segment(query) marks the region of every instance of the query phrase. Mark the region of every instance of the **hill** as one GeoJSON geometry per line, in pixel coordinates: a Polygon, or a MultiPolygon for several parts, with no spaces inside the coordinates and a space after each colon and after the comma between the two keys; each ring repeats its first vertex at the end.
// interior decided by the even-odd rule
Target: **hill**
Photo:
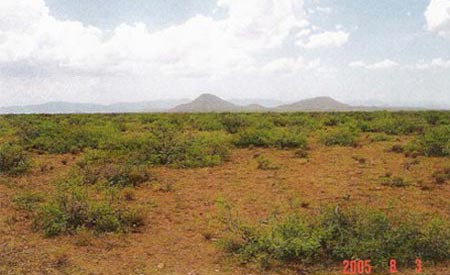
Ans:
{"type": "Polygon", "coordinates": [[[278,112],[316,112],[337,111],[351,111],[355,110],[355,107],[340,102],[333,99],[329,97],[314,97],[316,98],[307,99],[303,100],[290,104],[279,106],[273,109],[278,112]]]}
{"type": "Polygon", "coordinates": [[[193,101],[189,103],[180,105],[168,111],[170,112],[183,113],[191,113],[220,112],[239,112],[242,108],[216,96],[211,94],[203,94],[193,101]]]}
{"type": "Polygon", "coordinates": [[[238,106],[211,94],[204,94],[199,97],[190,103],[180,105],[170,110],[170,112],[185,113],[224,112],[301,112],[311,112],[318,111],[316,112],[333,111],[350,111],[357,110],[358,108],[337,101],[329,97],[318,97],[304,100],[291,104],[287,104],[272,108],[265,107],[258,104],[252,104],[245,106],[238,106]]]}
{"type": "Polygon", "coordinates": [[[236,100],[228,101],[211,94],[203,94],[191,102],[189,99],[164,100],[160,100],[137,102],[126,102],[107,105],[87,103],[51,102],[41,104],[20,106],[0,107],[0,114],[60,114],[83,113],[145,113],[160,112],[183,113],[206,113],[210,112],[214,113],[229,112],[323,112],[378,111],[382,110],[391,111],[407,111],[426,110],[426,108],[392,107],[382,107],[356,106],[342,103],[329,97],[317,97],[303,100],[290,104],[281,105],[277,107],[273,107],[277,101],[261,100],[256,99],[248,100],[242,100],[239,105],[236,100]],[[269,103],[266,106],[263,102],[269,103]]]}

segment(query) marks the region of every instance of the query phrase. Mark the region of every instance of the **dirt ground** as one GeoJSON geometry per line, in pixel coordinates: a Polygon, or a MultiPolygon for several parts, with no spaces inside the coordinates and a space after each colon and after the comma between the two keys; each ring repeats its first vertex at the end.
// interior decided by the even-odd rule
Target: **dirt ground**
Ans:
{"type": "MultiPolygon", "coordinates": [[[[228,162],[218,167],[186,170],[161,167],[151,169],[160,182],[136,187],[136,204],[145,206],[149,209],[146,225],[134,233],[96,236],[88,232],[82,232],[76,235],[46,239],[41,232],[32,232],[29,214],[15,209],[12,199],[20,191],[28,190],[51,191],[53,180],[65,175],[78,158],[70,155],[35,155],[34,161],[51,169],[34,169],[32,173],[20,178],[0,177],[0,274],[178,274],[204,275],[221,274],[237,275],[244,274],[341,274],[341,266],[326,270],[313,270],[307,267],[297,270],[278,268],[264,272],[251,265],[244,266],[224,255],[215,242],[225,229],[216,219],[219,210],[215,202],[219,199],[227,200],[246,220],[257,221],[266,217],[277,210],[282,214],[300,202],[311,211],[326,203],[338,203],[344,201],[376,208],[390,208],[450,217],[450,184],[436,185],[432,183],[431,173],[450,164],[449,158],[436,158],[418,157],[416,161],[401,154],[387,152],[387,148],[398,142],[382,142],[370,143],[366,140],[359,148],[343,147],[327,147],[313,143],[307,160],[294,157],[294,150],[256,149],[234,149],[228,162]],[[379,179],[387,173],[404,178],[410,185],[402,189],[381,185],[379,179]],[[256,155],[264,155],[281,169],[264,171],[257,168],[256,155]],[[69,160],[66,165],[62,164],[63,159],[69,160]]],[[[424,266],[424,274],[450,275],[450,263],[437,266],[424,266]]],[[[398,274],[415,274],[413,269],[398,274]]]]}

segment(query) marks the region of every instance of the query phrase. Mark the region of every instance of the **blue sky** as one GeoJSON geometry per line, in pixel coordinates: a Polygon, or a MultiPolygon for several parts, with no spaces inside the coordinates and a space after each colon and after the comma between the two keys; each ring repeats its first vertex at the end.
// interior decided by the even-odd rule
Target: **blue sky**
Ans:
{"type": "Polygon", "coordinates": [[[93,102],[102,103],[193,97],[207,91],[225,98],[268,98],[290,101],[316,96],[330,96],[349,103],[425,106],[450,107],[450,0],[351,0],[158,0],[3,0],[0,4],[0,105],[28,104],[50,101],[93,102]]]}
{"type": "Polygon", "coordinates": [[[47,0],[46,3],[50,8],[51,14],[58,18],[76,20],[92,25],[107,29],[112,29],[122,23],[127,23],[132,24],[136,22],[142,22],[153,28],[158,29],[175,24],[179,24],[198,14],[211,15],[216,6],[215,1],[203,0],[138,0],[79,0],[75,1],[71,0],[47,0]]]}

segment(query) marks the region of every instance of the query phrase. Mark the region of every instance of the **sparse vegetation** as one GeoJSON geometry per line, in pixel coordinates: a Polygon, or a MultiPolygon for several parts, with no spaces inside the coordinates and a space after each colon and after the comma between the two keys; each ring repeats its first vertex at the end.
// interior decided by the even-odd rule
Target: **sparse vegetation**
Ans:
{"type": "Polygon", "coordinates": [[[303,148],[304,149],[300,149],[298,150],[294,153],[296,158],[308,158],[309,154],[307,150],[303,148]]]}
{"type": "Polygon", "coordinates": [[[13,176],[17,176],[23,174],[29,170],[31,166],[31,161],[26,152],[20,146],[7,143],[0,147],[0,173],[4,173],[13,176]]]}
{"type": "Polygon", "coordinates": [[[321,136],[321,142],[327,146],[336,146],[334,145],[343,146],[357,146],[358,131],[354,129],[352,129],[348,127],[338,127],[340,128],[335,128],[328,131],[322,133],[321,136]]]}
{"type": "Polygon", "coordinates": [[[234,144],[239,147],[246,147],[250,146],[261,147],[273,147],[281,149],[290,148],[305,148],[307,144],[306,137],[302,133],[298,131],[290,130],[283,128],[261,129],[253,128],[249,128],[238,133],[234,141],[234,144]]]}
{"type": "Polygon", "coordinates": [[[281,168],[277,165],[273,164],[270,160],[263,156],[259,156],[257,159],[258,166],[257,167],[258,169],[263,170],[277,170],[281,168]]]}
{"type": "Polygon", "coordinates": [[[47,202],[41,205],[36,212],[33,224],[35,229],[43,231],[48,238],[62,234],[67,234],[75,232],[81,228],[87,228],[99,233],[125,231],[131,228],[142,226],[144,223],[145,217],[134,209],[128,208],[121,204],[113,189],[109,189],[105,190],[101,197],[93,198],[77,179],[73,179],[59,183],[57,193],[47,202]]]}
{"type": "MultiPolygon", "coordinates": [[[[145,255],[159,259],[158,269],[169,272],[174,264],[191,261],[192,237],[201,232],[195,246],[210,263],[224,254],[218,249],[214,251],[209,243],[220,243],[225,250],[246,264],[237,268],[238,272],[255,273],[254,262],[265,268],[275,267],[269,273],[291,274],[300,272],[313,274],[336,269],[343,259],[371,259],[377,268],[386,267],[386,261],[394,257],[406,272],[416,257],[421,258],[431,273],[447,272],[450,242],[448,201],[450,177],[448,165],[450,112],[352,112],[343,113],[263,113],[60,115],[16,115],[0,116],[0,194],[3,224],[0,253],[6,265],[0,264],[0,273],[46,272],[51,273],[59,269],[70,272],[76,263],[84,273],[95,272],[98,265],[108,271],[145,273],[155,267],[140,265],[141,259],[128,261],[129,257],[146,250],[145,255]],[[220,195],[237,205],[223,216],[222,222],[217,221],[220,210],[213,206],[213,201],[220,195]],[[105,254],[94,264],[89,263],[92,254],[85,251],[105,254]],[[169,256],[160,253],[176,242],[169,256]],[[338,204],[331,207],[322,206],[329,200],[338,204]],[[433,268],[435,262],[445,267],[433,268]]],[[[215,267],[219,273],[227,273],[219,261],[215,267]]],[[[229,261],[230,274],[234,274],[234,261],[229,261]]],[[[199,268],[199,262],[193,262],[193,270],[199,268]]]]}
{"type": "Polygon", "coordinates": [[[433,178],[435,183],[438,184],[443,184],[450,180],[450,167],[449,167],[444,168],[444,169],[436,171],[432,174],[432,178],[433,178]]]}
{"type": "Polygon", "coordinates": [[[450,157],[450,125],[443,125],[431,129],[409,144],[407,149],[409,154],[415,154],[413,153],[434,157],[450,157]]]}
{"type": "Polygon", "coordinates": [[[397,153],[403,153],[404,151],[404,147],[402,145],[396,144],[392,146],[389,150],[390,152],[397,153]]]}
{"type": "Polygon", "coordinates": [[[384,134],[375,134],[371,136],[370,137],[370,141],[372,142],[376,142],[391,141],[392,139],[392,137],[388,135],[384,134]]]}
{"type": "Polygon", "coordinates": [[[153,176],[147,172],[145,167],[141,166],[135,166],[124,164],[102,164],[98,165],[82,165],[82,168],[75,171],[74,177],[77,177],[76,173],[78,170],[85,184],[95,184],[100,182],[108,184],[110,186],[118,186],[122,187],[131,186],[137,186],[149,181],[154,180],[153,176]]]}
{"type": "Polygon", "coordinates": [[[395,258],[400,266],[410,265],[418,257],[424,260],[442,261],[448,258],[450,254],[450,226],[442,219],[432,219],[422,220],[412,215],[392,216],[386,214],[381,211],[364,208],[342,208],[336,206],[322,208],[321,212],[314,217],[299,213],[288,214],[279,218],[273,218],[266,224],[250,225],[230,214],[226,215],[223,221],[228,225],[228,235],[221,239],[220,244],[226,251],[238,257],[243,263],[256,262],[262,267],[266,268],[275,263],[288,263],[309,264],[317,262],[339,262],[345,259],[371,259],[372,265],[378,269],[391,258],[395,258]]]}
{"type": "Polygon", "coordinates": [[[405,187],[409,185],[402,177],[397,177],[385,176],[380,178],[380,182],[383,186],[384,185],[392,187],[405,187]]]}
{"type": "Polygon", "coordinates": [[[17,195],[13,198],[13,202],[16,207],[21,210],[31,211],[40,203],[44,201],[44,195],[45,194],[27,191],[21,193],[17,195]]]}

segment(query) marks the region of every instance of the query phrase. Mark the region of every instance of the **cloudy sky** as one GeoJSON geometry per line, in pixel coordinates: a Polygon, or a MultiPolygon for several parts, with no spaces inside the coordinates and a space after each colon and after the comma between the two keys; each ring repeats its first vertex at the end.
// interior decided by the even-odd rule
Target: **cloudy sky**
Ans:
{"type": "Polygon", "coordinates": [[[0,0],[0,106],[60,101],[106,103],[178,98],[192,98],[206,91],[225,98],[268,98],[290,101],[316,96],[330,96],[345,102],[419,106],[450,106],[450,0],[182,0],[0,0]]]}

